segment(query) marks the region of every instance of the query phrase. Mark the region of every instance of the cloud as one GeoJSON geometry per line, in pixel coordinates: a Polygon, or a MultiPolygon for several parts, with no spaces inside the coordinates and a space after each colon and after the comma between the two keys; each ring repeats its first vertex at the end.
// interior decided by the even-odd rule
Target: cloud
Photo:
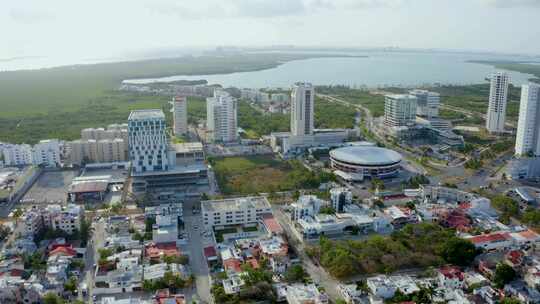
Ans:
{"type": "Polygon", "coordinates": [[[229,0],[225,2],[218,0],[201,0],[195,3],[183,4],[168,0],[162,0],[160,1],[151,1],[147,6],[157,13],[176,16],[181,18],[192,19],[217,18],[268,18],[307,15],[325,11],[365,9],[383,7],[393,7],[398,6],[411,0],[229,0]]]}
{"type": "Polygon", "coordinates": [[[540,0],[481,0],[486,4],[492,6],[504,8],[511,7],[540,7],[540,0]]]}
{"type": "Polygon", "coordinates": [[[9,17],[16,22],[23,23],[31,24],[38,23],[49,20],[53,19],[53,16],[45,12],[31,9],[24,8],[13,8],[9,10],[9,17]]]}

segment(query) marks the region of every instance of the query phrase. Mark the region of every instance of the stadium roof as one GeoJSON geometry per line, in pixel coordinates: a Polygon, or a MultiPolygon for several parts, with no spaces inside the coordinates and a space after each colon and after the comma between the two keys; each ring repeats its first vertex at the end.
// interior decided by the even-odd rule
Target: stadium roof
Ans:
{"type": "Polygon", "coordinates": [[[360,165],[369,165],[373,166],[378,165],[386,165],[398,163],[402,160],[402,156],[395,151],[384,148],[368,146],[352,146],[350,147],[346,147],[335,149],[330,152],[330,156],[334,159],[340,161],[351,164],[360,165]]]}

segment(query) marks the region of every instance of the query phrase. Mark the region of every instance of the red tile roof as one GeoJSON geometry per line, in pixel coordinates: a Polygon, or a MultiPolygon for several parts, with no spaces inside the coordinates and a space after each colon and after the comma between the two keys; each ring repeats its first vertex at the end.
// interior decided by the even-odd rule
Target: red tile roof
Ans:
{"type": "Polygon", "coordinates": [[[228,259],[222,262],[225,270],[232,270],[236,272],[240,272],[242,271],[241,267],[241,263],[238,259],[233,259],[228,259]]]}
{"type": "Polygon", "coordinates": [[[203,249],[204,255],[206,258],[217,257],[217,253],[215,247],[213,246],[208,246],[210,247],[206,247],[203,249]]]}
{"type": "Polygon", "coordinates": [[[484,234],[476,236],[475,236],[469,239],[473,244],[488,243],[494,242],[505,241],[510,239],[510,234],[507,232],[496,232],[498,233],[484,234]]]}
{"type": "Polygon", "coordinates": [[[272,233],[280,234],[283,233],[283,229],[280,224],[276,221],[272,214],[265,214],[262,216],[264,225],[267,229],[269,231],[272,233]]]}
{"type": "Polygon", "coordinates": [[[535,232],[529,229],[518,233],[518,235],[528,240],[537,240],[540,236],[535,232]]]}
{"type": "Polygon", "coordinates": [[[155,258],[159,258],[163,256],[179,256],[180,252],[174,243],[156,244],[152,243],[145,248],[145,252],[146,256],[152,259],[155,258]]]}
{"type": "Polygon", "coordinates": [[[513,250],[509,252],[506,255],[507,260],[511,262],[514,265],[520,265],[522,261],[524,255],[522,251],[520,250],[513,250]]]}
{"type": "Polygon", "coordinates": [[[49,256],[61,255],[68,256],[72,256],[72,257],[77,255],[77,252],[70,246],[58,246],[58,247],[49,252],[49,256]]]}
{"type": "Polygon", "coordinates": [[[460,280],[461,282],[464,278],[463,273],[458,267],[452,266],[445,266],[441,268],[440,267],[439,272],[447,278],[450,279],[454,279],[456,278],[460,280]]]}
{"type": "Polygon", "coordinates": [[[259,262],[255,258],[251,258],[247,260],[246,263],[248,263],[252,268],[256,269],[260,268],[259,262]]]}

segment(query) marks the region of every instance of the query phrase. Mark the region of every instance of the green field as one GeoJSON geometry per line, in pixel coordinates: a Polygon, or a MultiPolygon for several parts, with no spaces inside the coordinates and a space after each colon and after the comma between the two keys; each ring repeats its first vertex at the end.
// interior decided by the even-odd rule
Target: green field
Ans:
{"type": "MultiPolygon", "coordinates": [[[[484,84],[469,85],[465,86],[459,85],[451,86],[451,85],[432,88],[430,89],[441,94],[441,103],[480,113],[486,113],[488,105],[489,93],[489,83],[484,84]]],[[[519,113],[519,103],[521,91],[521,88],[510,85],[509,89],[507,109],[507,116],[509,120],[517,121],[519,113]]]]}
{"type": "MultiPolygon", "coordinates": [[[[465,85],[449,85],[430,88],[425,88],[441,94],[441,103],[484,114],[487,110],[489,94],[489,84],[485,84],[465,85]]],[[[359,104],[369,109],[375,117],[384,115],[384,96],[373,94],[364,90],[353,89],[345,86],[321,86],[317,88],[319,93],[337,96],[345,100],[354,104],[359,104]]],[[[520,88],[510,85],[509,92],[507,110],[507,116],[509,120],[517,121],[519,110],[520,88]]],[[[452,111],[441,109],[441,117],[447,119],[464,119],[463,123],[478,124],[482,124],[482,119],[476,118],[466,118],[465,115],[452,111]]],[[[385,88],[385,91],[396,93],[404,93],[408,90],[400,88],[385,88]]]]}
{"type": "Polygon", "coordinates": [[[130,110],[145,108],[164,108],[169,98],[163,97],[120,93],[115,90],[124,79],[181,75],[213,74],[268,69],[287,61],[318,57],[324,57],[330,55],[310,54],[276,54],[244,54],[246,55],[188,57],[127,62],[69,66],[36,70],[0,72],[0,141],[32,143],[44,138],[72,139],[78,137],[80,129],[87,127],[97,127],[111,123],[125,121],[130,110]]]}
{"type": "Polygon", "coordinates": [[[318,86],[317,91],[318,93],[338,96],[346,101],[354,104],[358,104],[363,106],[370,110],[372,115],[376,117],[384,115],[384,96],[371,94],[364,90],[352,89],[348,87],[344,86],[318,86]]]}
{"type": "Polygon", "coordinates": [[[317,188],[321,182],[327,181],[333,177],[313,173],[304,168],[300,163],[296,161],[284,162],[269,156],[254,156],[252,157],[233,157],[214,159],[210,160],[215,172],[222,193],[226,195],[245,195],[261,193],[267,193],[279,191],[294,190],[304,188],[317,188]]]}

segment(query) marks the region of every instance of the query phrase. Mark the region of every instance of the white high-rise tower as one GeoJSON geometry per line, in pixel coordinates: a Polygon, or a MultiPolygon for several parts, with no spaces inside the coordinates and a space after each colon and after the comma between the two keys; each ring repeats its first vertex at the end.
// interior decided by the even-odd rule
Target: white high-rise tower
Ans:
{"type": "Polygon", "coordinates": [[[293,136],[312,135],[314,130],[314,103],[315,93],[314,88],[311,83],[295,83],[293,86],[291,96],[291,132],[293,136]]]}
{"type": "Polygon", "coordinates": [[[486,129],[491,133],[497,133],[504,132],[506,114],[507,98],[509,82],[509,77],[507,73],[503,72],[497,72],[491,75],[491,80],[489,102],[487,114],[486,125],[486,129]]]}
{"type": "Polygon", "coordinates": [[[416,115],[430,119],[437,118],[439,115],[440,93],[432,92],[425,90],[413,90],[408,93],[414,96],[417,98],[417,102],[416,115]]]}
{"type": "Polygon", "coordinates": [[[128,119],[128,128],[129,154],[134,173],[138,173],[156,171],[167,171],[169,167],[168,157],[167,153],[169,140],[166,133],[166,127],[165,116],[162,110],[156,109],[150,110],[136,110],[131,112],[128,119]]]}
{"type": "Polygon", "coordinates": [[[188,133],[187,110],[187,98],[184,96],[177,96],[173,98],[173,114],[174,136],[182,136],[188,133]]]}
{"type": "Polygon", "coordinates": [[[535,156],[540,156],[540,85],[531,83],[527,85],[522,85],[519,117],[516,137],[515,154],[518,156],[525,156],[531,154],[535,156]]]}
{"type": "Polygon", "coordinates": [[[207,140],[211,142],[233,142],[237,140],[237,105],[236,100],[225,91],[219,90],[214,90],[214,97],[207,98],[207,140]]]}
{"type": "Polygon", "coordinates": [[[396,94],[392,95],[385,95],[385,102],[384,125],[391,127],[398,127],[413,125],[416,119],[417,106],[416,108],[417,98],[412,95],[396,94]]]}

